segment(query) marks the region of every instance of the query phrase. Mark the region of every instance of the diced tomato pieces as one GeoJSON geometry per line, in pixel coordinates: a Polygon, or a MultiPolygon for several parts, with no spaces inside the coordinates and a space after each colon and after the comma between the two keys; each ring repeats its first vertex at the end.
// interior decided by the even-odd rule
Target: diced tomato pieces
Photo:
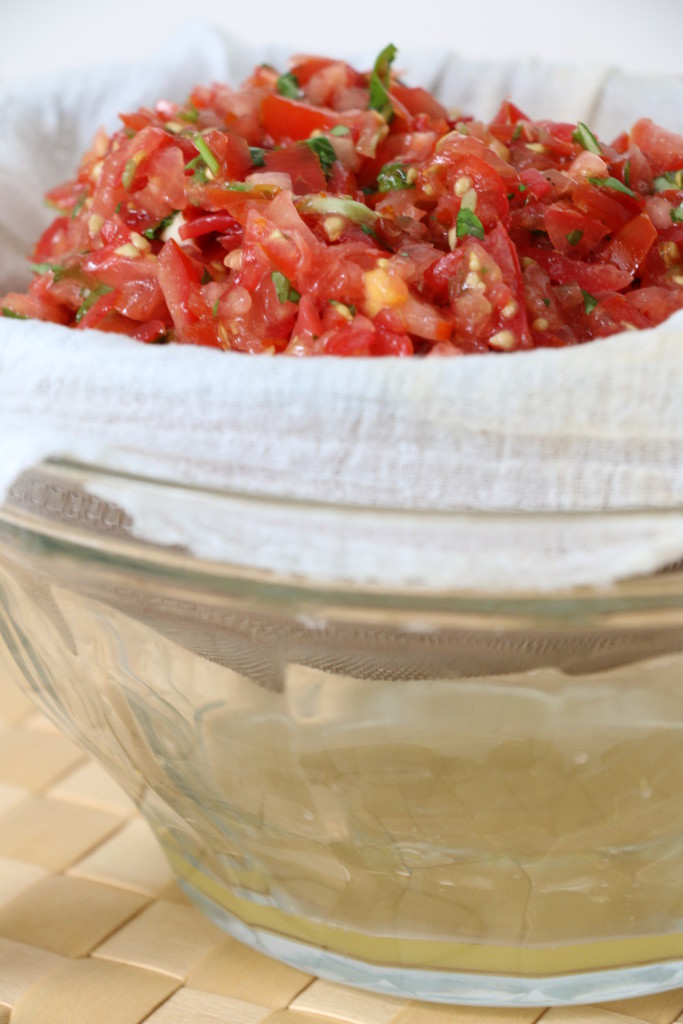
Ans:
{"type": "Polygon", "coordinates": [[[308,139],[315,130],[326,131],[341,123],[340,117],[330,110],[313,107],[303,102],[275,94],[268,94],[263,100],[261,111],[263,130],[277,144],[308,139]]]}

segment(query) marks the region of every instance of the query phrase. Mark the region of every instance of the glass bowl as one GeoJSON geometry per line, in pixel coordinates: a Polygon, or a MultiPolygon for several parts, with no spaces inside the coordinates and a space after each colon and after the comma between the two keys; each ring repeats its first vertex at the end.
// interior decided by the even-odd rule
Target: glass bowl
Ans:
{"type": "MultiPolygon", "coordinates": [[[[44,465],[20,477],[0,512],[0,626],[5,664],[52,719],[108,768],[140,806],[189,897],[236,938],[306,971],[394,995],[456,1003],[547,1005],[630,997],[683,984],[683,572],[672,570],[611,587],[494,594],[424,587],[337,584],[249,566],[251,549],[283,543],[273,524],[278,502],[173,485],[62,462],[44,465]],[[144,543],[135,537],[131,493],[161,520],[170,502],[184,503],[201,520],[235,532],[242,565],[200,561],[178,545],[144,543]]],[[[288,508],[319,546],[361,543],[382,532],[390,512],[299,504],[288,508]]],[[[417,533],[457,533],[461,514],[407,516],[417,533]]],[[[481,516],[482,545],[490,544],[514,517],[481,516]]],[[[554,517],[534,516],[539,530],[554,517]]]]}

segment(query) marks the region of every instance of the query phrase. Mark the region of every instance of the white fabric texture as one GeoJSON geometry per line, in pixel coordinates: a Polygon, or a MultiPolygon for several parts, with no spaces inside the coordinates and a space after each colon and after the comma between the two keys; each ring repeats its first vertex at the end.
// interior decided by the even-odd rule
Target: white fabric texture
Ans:
{"type": "MultiPolygon", "coordinates": [[[[4,493],[21,470],[44,458],[63,456],[190,484],[303,500],[431,511],[601,513],[621,526],[598,531],[579,514],[554,542],[530,522],[523,542],[501,543],[495,559],[455,558],[431,580],[418,569],[427,562],[419,543],[398,574],[387,565],[385,583],[421,578],[421,584],[473,588],[547,586],[602,583],[657,569],[683,553],[683,312],[653,331],[630,332],[577,348],[449,359],[367,360],[260,358],[173,345],[155,347],[92,331],[76,332],[54,325],[0,318],[0,493],[4,493]],[[633,509],[647,514],[628,520],[633,509]]],[[[103,70],[86,78],[66,75],[6,89],[0,96],[0,293],[27,282],[24,256],[50,217],[41,202],[44,191],[69,176],[98,125],[114,128],[117,112],[167,97],[180,100],[194,83],[216,79],[238,82],[256,60],[283,61],[278,53],[251,54],[205,26],[192,24],[134,75],[127,69],[103,70]]],[[[447,55],[400,55],[412,82],[434,86],[447,104],[488,116],[506,93],[533,116],[588,119],[598,133],[609,136],[644,114],[683,131],[683,80],[637,79],[596,69],[571,70],[537,64],[481,65],[447,55]]],[[[205,557],[233,559],[231,542],[214,537],[209,552],[183,510],[166,509],[164,537],[205,557]]],[[[302,553],[269,559],[254,552],[254,564],[280,571],[317,571],[302,553]]],[[[342,567],[329,560],[324,575],[364,578],[364,569],[347,554],[342,567]]],[[[154,541],[155,523],[136,505],[136,532],[154,541]]],[[[472,536],[458,539],[462,551],[479,542],[475,516],[472,536]]],[[[367,67],[373,55],[349,55],[367,67]]]]}

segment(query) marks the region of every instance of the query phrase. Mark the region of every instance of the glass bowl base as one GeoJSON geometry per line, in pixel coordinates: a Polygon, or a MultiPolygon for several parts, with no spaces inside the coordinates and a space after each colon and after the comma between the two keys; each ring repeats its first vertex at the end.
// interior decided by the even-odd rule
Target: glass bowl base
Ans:
{"type": "Polygon", "coordinates": [[[683,986],[683,961],[677,960],[624,968],[546,977],[514,977],[415,969],[404,967],[375,966],[261,929],[249,926],[180,877],[179,884],[190,900],[226,932],[253,949],[302,971],[337,983],[354,986],[395,997],[449,1004],[512,1007],[519,1006],[544,1007],[582,1004],[635,998],[683,986]]]}

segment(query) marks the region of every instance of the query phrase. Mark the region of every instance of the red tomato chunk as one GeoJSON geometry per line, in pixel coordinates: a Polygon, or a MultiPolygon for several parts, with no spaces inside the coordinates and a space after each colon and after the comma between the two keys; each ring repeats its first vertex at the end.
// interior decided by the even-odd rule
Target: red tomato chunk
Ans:
{"type": "Polygon", "coordinates": [[[427,91],[402,84],[392,70],[396,49],[389,45],[366,73],[329,58],[299,57],[285,75],[263,64],[236,90],[223,85],[196,88],[183,105],[164,101],[121,117],[123,127],[110,138],[100,132],[74,180],[54,189],[47,197],[59,214],[34,247],[34,278],[26,294],[10,293],[0,300],[3,315],[123,333],[146,343],[169,341],[256,353],[353,356],[459,355],[573,345],[622,331],[657,325],[683,306],[683,137],[642,119],[611,143],[597,139],[586,125],[533,121],[507,99],[490,123],[454,117],[427,91]]]}

